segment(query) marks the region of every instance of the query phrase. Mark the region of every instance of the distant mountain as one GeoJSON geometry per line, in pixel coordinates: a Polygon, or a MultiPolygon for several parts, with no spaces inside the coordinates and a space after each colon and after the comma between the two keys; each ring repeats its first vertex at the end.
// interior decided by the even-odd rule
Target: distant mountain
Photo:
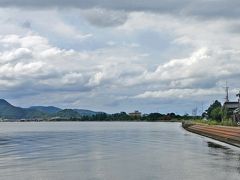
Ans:
{"type": "Polygon", "coordinates": [[[80,116],[81,115],[77,112],[71,109],[65,109],[63,110],[62,110],[57,113],[56,114],[57,117],[66,118],[66,119],[73,118],[79,118],[80,116]]]}
{"type": "MultiPolygon", "coordinates": [[[[53,115],[63,110],[57,107],[51,106],[33,106],[28,109],[31,109],[37,110],[48,114],[49,114],[53,115]]],[[[81,116],[90,116],[103,113],[104,112],[97,112],[89,110],[81,109],[73,109],[73,111],[75,111],[81,116]]]]}
{"type": "Polygon", "coordinates": [[[28,109],[40,111],[44,113],[51,114],[55,114],[62,110],[63,109],[57,108],[59,107],[49,106],[33,106],[28,109]]]}
{"type": "Polygon", "coordinates": [[[102,114],[104,112],[97,112],[89,110],[81,109],[72,109],[77,112],[82,116],[91,116],[99,114],[102,114]]]}
{"type": "Polygon", "coordinates": [[[20,119],[24,117],[25,117],[26,113],[24,109],[17,107],[14,106],[9,103],[5,100],[4,99],[0,99],[0,115],[2,118],[13,119],[20,119]]]}
{"type": "Polygon", "coordinates": [[[25,113],[24,117],[21,117],[25,119],[40,118],[46,118],[50,115],[49,114],[38,110],[28,108],[24,108],[25,113]]]}
{"type": "Polygon", "coordinates": [[[29,108],[23,108],[14,106],[9,103],[5,100],[4,99],[0,99],[0,118],[7,119],[17,120],[18,119],[24,119],[43,118],[47,118],[58,117],[67,119],[74,118],[79,118],[82,116],[92,116],[94,115],[104,113],[102,112],[98,112],[82,109],[65,109],[63,110],[57,107],[51,106],[33,106],[29,108]]]}
{"type": "Polygon", "coordinates": [[[47,114],[40,111],[34,110],[35,109],[22,108],[14,106],[9,103],[5,100],[4,99],[0,99],[0,116],[1,118],[10,119],[18,119],[31,118],[35,118],[46,117],[47,115],[47,114]]]}

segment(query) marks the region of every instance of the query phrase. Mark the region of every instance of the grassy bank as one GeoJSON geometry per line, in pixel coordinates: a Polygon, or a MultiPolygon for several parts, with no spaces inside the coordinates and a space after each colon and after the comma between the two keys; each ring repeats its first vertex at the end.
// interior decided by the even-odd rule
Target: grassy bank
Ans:
{"type": "Polygon", "coordinates": [[[187,121],[188,123],[195,124],[201,124],[214,125],[229,126],[237,126],[237,123],[235,122],[233,122],[229,120],[224,120],[220,122],[215,120],[208,120],[196,119],[198,120],[193,120],[187,121]]]}

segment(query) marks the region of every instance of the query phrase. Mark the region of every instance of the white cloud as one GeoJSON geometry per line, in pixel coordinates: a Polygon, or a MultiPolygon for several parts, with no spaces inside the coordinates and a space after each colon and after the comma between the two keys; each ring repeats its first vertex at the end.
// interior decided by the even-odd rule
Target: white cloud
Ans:
{"type": "Polygon", "coordinates": [[[224,92],[218,85],[226,79],[230,79],[238,81],[237,78],[239,74],[238,68],[240,51],[236,49],[226,50],[214,48],[212,49],[205,47],[198,49],[187,58],[177,59],[173,59],[159,65],[155,70],[151,70],[144,64],[138,63],[141,58],[148,58],[148,56],[135,53],[126,46],[121,46],[121,50],[116,47],[111,46],[105,49],[89,52],[61,49],[51,45],[47,39],[41,36],[34,34],[30,34],[26,36],[21,36],[13,35],[1,36],[0,41],[8,46],[1,53],[1,61],[2,65],[0,69],[1,83],[2,85],[1,90],[13,90],[17,87],[31,86],[42,87],[38,90],[33,90],[37,92],[46,89],[50,90],[54,93],[60,90],[68,92],[68,91],[89,92],[89,96],[94,98],[104,91],[106,91],[119,102],[129,98],[137,100],[140,99],[156,98],[161,99],[174,98],[186,100],[194,99],[196,100],[203,97],[216,96],[222,96],[224,92]],[[117,90],[119,92],[124,89],[123,93],[117,94],[111,91],[117,90]],[[113,56],[117,52],[121,52],[120,56],[113,56]],[[27,59],[22,57],[26,54],[30,54],[27,59]],[[6,56],[6,54],[18,54],[14,56],[6,56]],[[139,89],[134,93],[136,88],[139,89]],[[123,99],[118,97],[124,97],[123,99]]]}
{"type": "Polygon", "coordinates": [[[104,76],[102,72],[96,72],[98,73],[94,74],[94,76],[90,78],[88,85],[91,86],[95,86],[100,84],[103,79],[103,75],[104,76]]]}
{"type": "MultiPolygon", "coordinates": [[[[42,9],[0,8],[0,86],[0,92],[16,99],[25,98],[31,103],[36,95],[35,101],[49,102],[64,103],[76,106],[84,102],[90,106],[96,104],[111,108],[120,104],[126,108],[137,104],[149,110],[153,107],[152,103],[154,98],[160,101],[171,97],[179,99],[184,102],[192,102],[192,100],[216,98],[221,98],[224,93],[223,87],[227,79],[233,88],[239,87],[239,62],[240,51],[239,47],[240,37],[235,29],[240,21],[236,18],[205,18],[197,16],[186,16],[192,9],[185,9],[182,15],[176,16],[177,13],[158,12],[150,10],[145,12],[141,7],[134,11],[126,7],[122,9],[92,7],[85,9],[58,9],[52,8],[42,9]],[[235,27],[234,34],[230,29],[235,27]],[[104,100],[109,97],[109,101],[104,100]],[[42,94],[46,95],[43,99],[42,94]]],[[[155,102],[155,106],[161,106],[159,102],[155,102]]],[[[172,107],[180,108],[173,103],[172,107]]]]}
{"type": "Polygon", "coordinates": [[[10,88],[7,90],[11,90],[11,88],[16,88],[14,87],[20,86],[26,83],[27,82],[31,81],[31,80],[42,76],[46,73],[45,70],[44,66],[47,66],[42,62],[33,62],[29,63],[22,63],[10,64],[8,63],[0,67],[0,72],[1,82],[3,82],[2,87],[1,85],[1,90],[5,90],[7,86],[8,87],[10,88]]]}
{"type": "Polygon", "coordinates": [[[65,75],[64,75],[62,79],[64,84],[68,85],[72,85],[73,83],[73,85],[77,83],[84,83],[84,79],[82,73],[72,72],[73,73],[69,73],[65,75]]]}
{"type": "Polygon", "coordinates": [[[57,68],[54,67],[54,64],[49,63],[51,57],[61,54],[64,55],[68,51],[57,48],[53,47],[48,43],[48,40],[38,35],[29,35],[25,36],[11,35],[7,35],[0,38],[0,42],[6,44],[7,49],[4,49],[0,54],[0,63],[2,64],[0,68],[0,75],[2,80],[7,80],[8,78],[12,88],[14,84],[13,85],[12,81],[18,81],[18,83],[15,83],[16,86],[25,85],[26,82],[31,82],[35,79],[35,83],[37,83],[37,79],[46,77],[47,78],[51,78],[53,72],[57,72],[57,68]]]}
{"type": "Polygon", "coordinates": [[[19,48],[13,51],[10,51],[2,53],[0,51],[0,60],[1,64],[3,61],[3,63],[16,60],[27,58],[31,58],[32,55],[30,50],[26,48],[19,48]]]}
{"type": "Polygon", "coordinates": [[[151,98],[176,99],[182,99],[186,100],[187,99],[191,99],[195,98],[197,99],[200,97],[218,95],[223,95],[223,93],[222,89],[218,88],[214,88],[212,89],[173,89],[158,91],[147,91],[141,94],[134,96],[134,98],[142,98],[144,99],[151,98]]]}
{"type": "Polygon", "coordinates": [[[5,44],[7,48],[3,49],[0,53],[0,62],[2,65],[0,68],[0,76],[2,80],[11,78],[11,81],[18,81],[18,83],[10,85],[12,89],[21,86],[25,86],[28,81],[30,86],[41,86],[41,88],[69,90],[72,88],[81,91],[90,90],[96,87],[104,85],[110,86],[118,84],[124,84],[123,80],[127,77],[126,74],[132,74],[137,73],[138,75],[141,71],[137,70],[140,66],[136,64],[136,60],[146,57],[131,51],[128,46],[122,46],[120,50],[116,47],[111,47],[94,51],[80,51],[61,49],[50,44],[48,40],[45,38],[36,34],[29,34],[25,36],[11,35],[1,36],[0,41],[5,44]],[[122,55],[115,56],[115,53],[122,53],[122,55]],[[127,59],[130,61],[125,61],[127,59]]]}

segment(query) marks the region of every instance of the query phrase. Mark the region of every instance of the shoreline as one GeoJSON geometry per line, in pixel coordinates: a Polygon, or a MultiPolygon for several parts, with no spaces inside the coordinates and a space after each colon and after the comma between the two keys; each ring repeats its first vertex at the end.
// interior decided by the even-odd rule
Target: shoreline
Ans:
{"type": "Polygon", "coordinates": [[[198,124],[192,123],[182,122],[182,127],[186,130],[190,132],[198,134],[202,136],[208,137],[222,142],[235,146],[240,148],[240,127],[232,127],[224,126],[212,125],[198,124]]]}
{"type": "Polygon", "coordinates": [[[154,121],[138,120],[118,120],[110,121],[102,120],[104,121],[98,120],[85,120],[87,121],[83,120],[41,120],[37,121],[33,120],[19,120],[17,121],[0,121],[0,123],[3,122],[23,122],[21,123],[28,122],[170,122],[174,123],[175,122],[181,123],[184,121],[182,120],[160,120],[154,121]]]}

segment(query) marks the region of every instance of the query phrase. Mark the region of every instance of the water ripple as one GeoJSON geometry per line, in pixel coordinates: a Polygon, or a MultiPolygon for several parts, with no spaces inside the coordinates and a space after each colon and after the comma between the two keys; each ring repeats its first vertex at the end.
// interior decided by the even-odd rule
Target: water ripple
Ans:
{"type": "Polygon", "coordinates": [[[15,179],[21,180],[32,179],[40,180],[53,179],[79,179],[79,177],[84,180],[92,179],[121,180],[129,179],[133,180],[146,179],[193,179],[200,180],[213,179],[224,180],[226,176],[233,180],[237,180],[240,174],[240,152],[230,146],[187,132],[181,128],[178,123],[118,123],[114,122],[110,123],[86,123],[44,123],[2,124],[0,130],[2,129],[0,136],[0,170],[1,176],[4,180],[15,179]],[[215,177],[211,175],[215,172],[215,177]]]}

